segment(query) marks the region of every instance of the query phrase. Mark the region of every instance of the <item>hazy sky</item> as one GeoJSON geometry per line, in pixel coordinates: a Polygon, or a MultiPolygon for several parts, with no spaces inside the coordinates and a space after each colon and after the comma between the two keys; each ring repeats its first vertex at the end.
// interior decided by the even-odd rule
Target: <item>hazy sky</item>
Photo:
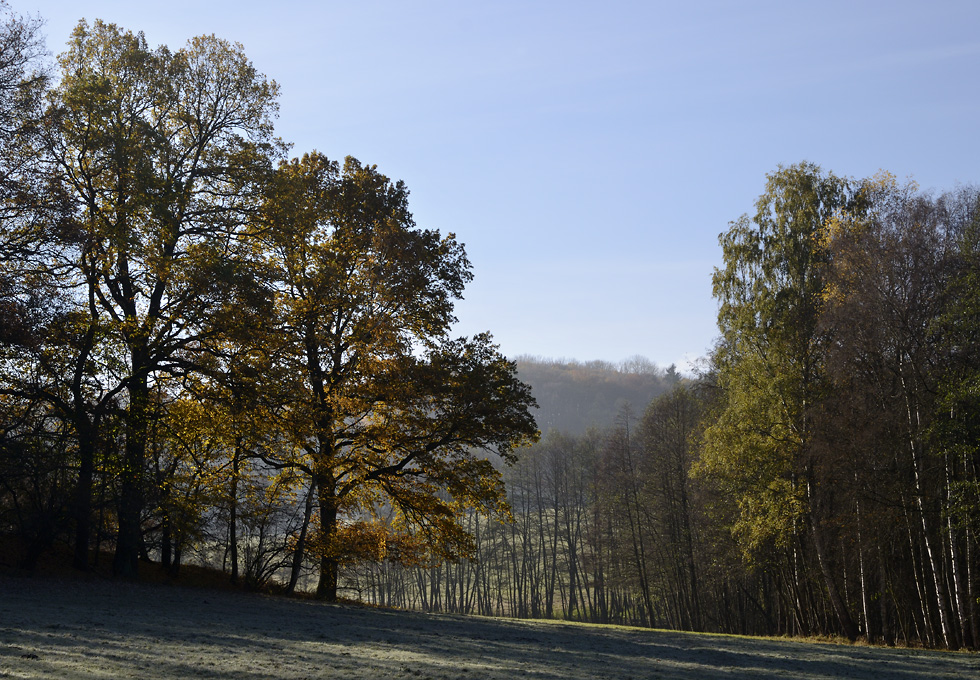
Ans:
{"type": "Polygon", "coordinates": [[[751,206],[763,188],[766,172],[807,159],[842,176],[866,176],[883,169],[937,191],[980,181],[980,2],[844,1],[627,2],[410,0],[324,2],[181,1],[10,1],[15,11],[42,16],[50,52],[59,54],[78,18],[102,19],[145,34],[149,42],[179,49],[193,35],[210,34],[241,43],[256,67],[282,85],[278,132],[297,155],[316,149],[338,160],[350,154],[407,183],[417,224],[455,234],[466,244],[476,277],[457,309],[459,335],[490,329],[505,354],[618,361],[639,353],[665,366],[706,354],[716,334],[710,274],[722,261],[716,236],[751,206]]]}

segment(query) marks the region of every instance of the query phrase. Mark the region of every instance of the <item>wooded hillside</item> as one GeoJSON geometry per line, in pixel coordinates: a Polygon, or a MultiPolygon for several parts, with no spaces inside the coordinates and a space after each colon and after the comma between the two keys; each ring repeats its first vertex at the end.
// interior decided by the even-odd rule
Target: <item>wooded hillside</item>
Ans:
{"type": "Polygon", "coordinates": [[[576,435],[582,434],[591,427],[607,427],[613,424],[627,405],[637,414],[654,398],[668,390],[681,379],[674,366],[664,369],[641,357],[635,357],[618,365],[602,361],[583,362],[551,360],[525,356],[516,358],[517,369],[520,379],[530,385],[538,407],[534,413],[538,425],[543,434],[553,430],[576,435]]]}

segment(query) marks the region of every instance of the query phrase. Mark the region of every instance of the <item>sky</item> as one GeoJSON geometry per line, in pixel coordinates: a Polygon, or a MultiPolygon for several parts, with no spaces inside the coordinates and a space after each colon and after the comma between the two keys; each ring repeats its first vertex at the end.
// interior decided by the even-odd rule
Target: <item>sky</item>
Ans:
{"type": "Polygon", "coordinates": [[[504,355],[618,362],[637,355],[685,370],[714,345],[717,307],[711,293],[711,271],[722,264],[718,235],[755,204],[769,172],[806,160],[840,176],[867,177],[883,169],[935,192],[980,182],[980,2],[886,0],[756,1],[553,1],[375,0],[306,2],[234,0],[145,2],[84,0],[8,0],[15,12],[41,16],[51,55],[60,53],[78,19],[100,19],[146,35],[148,43],[178,49],[191,37],[207,33],[242,44],[255,67],[282,86],[277,131],[296,157],[314,149],[340,161],[349,154],[407,185],[417,225],[455,234],[467,249],[475,278],[456,307],[458,336],[490,330],[504,355]]]}

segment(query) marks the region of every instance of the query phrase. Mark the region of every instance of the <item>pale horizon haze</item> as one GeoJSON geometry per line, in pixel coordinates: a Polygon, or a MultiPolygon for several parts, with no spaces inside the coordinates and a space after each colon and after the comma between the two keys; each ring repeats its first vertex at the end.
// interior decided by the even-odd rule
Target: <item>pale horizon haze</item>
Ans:
{"type": "Polygon", "coordinates": [[[195,35],[209,34],[240,43],[257,68],[282,86],[277,134],[292,145],[291,157],[316,149],[339,161],[349,154],[408,185],[417,225],[454,233],[466,246],[476,276],[458,307],[457,335],[489,330],[506,355],[619,362],[636,354],[684,369],[708,352],[716,336],[716,305],[711,295],[711,271],[722,263],[718,235],[755,203],[769,172],[806,159],[841,176],[867,177],[883,169],[936,192],[980,182],[980,87],[980,3],[963,1],[683,2],[469,2],[435,1],[289,2],[9,1],[15,13],[41,16],[49,52],[59,54],[79,18],[100,19],[146,35],[148,43],[178,49],[195,35]]]}

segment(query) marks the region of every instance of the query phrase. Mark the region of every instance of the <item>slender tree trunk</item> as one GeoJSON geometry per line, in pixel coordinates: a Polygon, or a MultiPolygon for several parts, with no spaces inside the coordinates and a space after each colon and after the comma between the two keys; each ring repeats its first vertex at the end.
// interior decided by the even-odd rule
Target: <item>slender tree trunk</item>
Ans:
{"type": "MultiPolygon", "coordinates": [[[[958,618],[959,627],[958,632],[958,644],[969,644],[970,638],[970,631],[969,608],[962,569],[962,562],[958,542],[958,531],[954,524],[952,514],[947,513],[947,526],[950,568],[954,593],[953,602],[958,618]]],[[[946,462],[946,483],[947,505],[949,504],[949,497],[952,481],[948,458],[946,462]]]]}
{"type": "Polygon", "coordinates": [[[913,524],[907,500],[902,493],[902,506],[905,510],[904,514],[907,533],[909,541],[909,557],[919,602],[919,606],[913,611],[913,616],[917,626],[921,628],[919,635],[920,640],[929,645],[935,644],[933,635],[934,627],[932,618],[929,608],[929,599],[924,575],[925,565],[920,557],[913,530],[913,524]]]}
{"type": "Polygon", "coordinates": [[[908,442],[912,459],[912,468],[915,487],[915,498],[923,533],[923,539],[936,600],[944,646],[950,649],[958,647],[955,633],[952,629],[949,602],[938,554],[933,543],[925,505],[925,493],[923,475],[923,454],[919,440],[919,434],[922,430],[922,426],[919,405],[904,374],[902,357],[899,364],[899,374],[901,379],[905,401],[908,429],[908,442]]]}
{"type": "Polygon", "coordinates": [[[974,650],[980,649],[980,613],[978,610],[978,599],[974,585],[975,581],[974,570],[974,559],[973,555],[974,537],[971,528],[966,527],[966,546],[965,550],[966,554],[966,580],[967,600],[969,604],[969,612],[971,624],[970,628],[972,636],[970,639],[974,650]]]}
{"type": "Polygon", "coordinates": [[[73,557],[73,568],[86,572],[89,568],[89,548],[91,541],[91,528],[93,489],[96,444],[94,427],[85,415],[80,415],[76,420],[77,424],[79,453],[79,472],[73,500],[73,511],[75,523],[75,529],[73,557]]]}
{"type": "Polygon", "coordinates": [[[870,614],[870,608],[864,550],[862,529],[863,521],[860,498],[856,496],[855,501],[855,519],[857,543],[859,574],[859,580],[861,596],[861,601],[864,624],[864,632],[869,643],[874,641],[874,636],[870,614]]]}
{"type": "MultiPolygon", "coordinates": [[[[829,557],[826,552],[814,504],[813,491],[813,485],[808,477],[807,483],[807,490],[810,507],[808,514],[809,519],[811,539],[832,607],[846,637],[851,641],[857,640],[858,630],[850,614],[847,606],[837,587],[829,562],[829,557]]],[[[810,470],[807,477],[812,476],[812,470],[810,470]]]]}
{"type": "Polygon", "coordinates": [[[893,646],[895,642],[894,635],[889,617],[887,590],[887,575],[884,557],[880,541],[877,544],[877,553],[879,569],[879,585],[878,594],[881,623],[881,631],[884,642],[889,646],[893,646]]]}
{"type": "Polygon", "coordinates": [[[642,595],[645,606],[647,623],[651,628],[655,626],[654,609],[650,587],[646,556],[646,548],[640,521],[641,510],[636,467],[633,461],[631,436],[629,422],[631,415],[627,406],[622,415],[624,433],[623,450],[624,471],[628,483],[626,508],[633,546],[634,557],[642,595]]]}
{"type": "Polygon", "coordinates": [[[237,439],[232,461],[232,476],[230,481],[229,500],[228,548],[231,560],[231,569],[230,580],[231,584],[237,584],[239,579],[239,552],[237,526],[238,516],[238,486],[240,471],[240,461],[243,453],[241,439],[237,439]]]}
{"type": "MultiPolygon", "coordinates": [[[[693,630],[701,630],[703,626],[702,622],[701,601],[697,573],[694,543],[694,529],[691,522],[691,510],[687,490],[687,474],[682,462],[678,469],[680,489],[680,511],[682,515],[682,527],[684,538],[685,555],[684,559],[689,587],[689,618],[693,630]]],[[[686,441],[683,447],[686,453],[686,441]]]]}
{"type": "Polygon", "coordinates": [[[316,485],[312,480],[305,501],[304,518],[294,551],[290,574],[290,580],[287,589],[287,593],[293,593],[297,584],[300,575],[305,552],[308,529],[314,506],[313,502],[316,485]]]}
{"type": "Polygon", "coordinates": [[[916,493],[916,504],[923,534],[923,542],[926,553],[927,564],[936,598],[936,606],[938,610],[943,644],[949,649],[954,649],[958,646],[951,626],[948,597],[945,586],[942,570],[930,531],[922,486],[919,456],[913,449],[913,462],[916,493]]]}

